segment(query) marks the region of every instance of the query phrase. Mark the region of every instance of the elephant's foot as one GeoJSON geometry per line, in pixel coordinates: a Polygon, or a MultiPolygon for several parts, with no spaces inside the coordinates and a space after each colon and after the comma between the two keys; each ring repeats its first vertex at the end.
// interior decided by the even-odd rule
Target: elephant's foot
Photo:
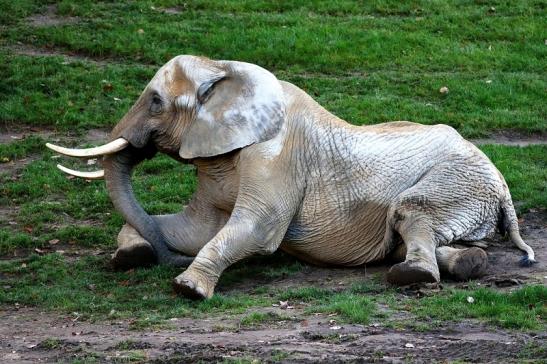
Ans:
{"type": "Polygon", "coordinates": [[[136,245],[129,248],[120,248],[112,255],[111,262],[112,266],[116,269],[125,270],[138,267],[145,267],[150,266],[156,264],[156,259],[155,254],[151,246],[147,245],[136,245]]]}
{"type": "Polygon", "coordinates": [[[155,264],[157,259],[153,248],[150,243],[140,236],[140,235],[134,228],[127,224],[125,224],[118,235],[118,248],[112,256],[111,263],[114,268],[124,270],[138,267],[149,266],[155,264]]]}
{"type": "Polygon", "coordinates": [[[426,262],[414,260],[407,260],[407,261],[393,265],[386,276],[389,283],[397,285],[408,285],[414,283],[418,283],[422,282],[427,283],[434,283],[440,281],[440,275],[437,266],[426,262]]]}
{"type": "Polygon", "coordinates": [[[214,289],[217,279],[212,279],[196,269],[189,268],[173,280],[173,288],[177,294],[193,299],[207,299],[213,297],[214,289]]]}
{"type": "Polygon", "coordinates": [[[449,273],[455,278],[462,281],[480,277],[486,273],[488,266],[488,259],[485,251],[477,247],[473,247],[467,249],[461,250],[457,253],[455,258],[452,261],[449,267],[449,273]]]}

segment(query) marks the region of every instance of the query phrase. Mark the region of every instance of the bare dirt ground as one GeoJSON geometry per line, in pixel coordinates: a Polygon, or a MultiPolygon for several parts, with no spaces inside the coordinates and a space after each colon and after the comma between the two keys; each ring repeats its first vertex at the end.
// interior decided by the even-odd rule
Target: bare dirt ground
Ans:
{"type": "Polygon", "coordinates": [[[472,362],[508,362],[518,359],[529,343],[546,341],[547,334],[534,335],[497,330],[475,322],[453,323],[429,332],[415,332],[385,328],[380,325],[344,325],[338,330],[328,324],[328,318],[321,316],[304,318],[296,311],[293,320],[277,323],[272,328],[267,325],[251,329],[239,328],[234,320],[214,319],[202,320],[180,319],[171,321],[169,329],[149,331],[130,331],[127,323],[95,324],[75,321],[73,317],[64,317],[41,312],[35,309],[21,309],[17,311],[0,311],[2,356],[4,362],[59,362],[94,357],[100,362],[119,361],[135,358],[137,352],[143,361],[163,363],[194,362],[202,361],[216,362],[231,358],[257,358],[265,362],[299,362],[303,363],[368,362],[393,363],[409,361],[422,362],[457,360],[472,362]],[[233,329],[219,329],[220,325],[233,329]]]}
{"type": "Polygon", "coordinates": [[[15,128],[10,125],[0,125],[0,144],[7,144],[21,140],[29,136],[36,135],[45,138],[49,138],[55,134],[54,130],[45,128],[41,128],[26,126],[22,126],[15,128]]]}
{"type": "MultiPolygon", "coordinates": [[[[109,131],[102,129],[91,129],[87,131],[82,135],[72,132],[68,132],[61,134],[52,128],[40,127],[20,126],[16,127],[0,124],[0,144],[7,144],[23,140],[28,137],[33,136],[37,136],[47,141],[55,143],[64,142],[81,146],[88,143],[95,144],[101,144],[108,140],[109,131]]],[[[8,173],[14,178],[18,178],[19,173],[25,166],[39,158],[39,154],[34,154],[27,157],[13,160],[0,160],[0,173],[8,173]]],[[[0,222],[2,219],[2,208],[0,205],[0,222]]],[[[44,150],[46,149],[44,144],[44,150]]]]}
{"type": "Polygon", "coordinates": [[[45,127],[27,126],[23,125],[14,127],[13,125],[4,125],[0,124],[0,144],[7,144],[12,142],[19,141],[31,136],[38,136],[48,141],[57,142],[61,140],[66,141],[77,141],[83,143],[104,143],[108,137],[109,131],[104,129],[89,129],[82,135],[72,132],[67,132],[62,134],[52,128],[45,127]]]}
{"type": "Polygon", "coordinates": [[[36,14],[27,18],[27,22],[30,26],[39,27],[55,26],[76,23],[79,21],[79,17],[69,17],[59,16],[57,13],[57,5],[50,5],[46,7],[44,13],[36,14]]]}
{"type": "MultiPolygon", "coordinates": [[[[440,327],[424,331],[385,326],[381,321],[366,325],[346,324],[335,322],[337,318],[324,314],[305,314],[303,304],[294,301],[294,310],[283,310],[279,307],[253,309],[250,311],[273,312],[282,315],[284,320],[263,323],[253,327],[240,326],[240,317],[211,316],[204,319],[172,318],[165,327],[138,331],[130,329],[130,320],[93,323],[79,321],[77,316],[42,311],[35,307],[4,307],[0,309],[0,362],[68,362],[93,359],[99,362],[122,362],[133,361],[165,363],[192,362],[216,362],[239,358],[254,359],[264,362],[336,363],[340,362],[379,363],[464,361],[486,363],[516,362],[531,355],[530,351],[543,347],[534,358],[541,362],[547,361],[545,346],[547,332],[526,333],[495,328],[473,320],[445,323],[440,327]]],[[[489,274],[480,280],[482,285],[494,287],[517,287],[524,283],[547,283],[547,212],[533,212],[524,215],[521,222],[523,236],[536,252],[538,263],[530,268],[519,268],[518,263],[521,253],[499,237],[489,241],[487,250],[491,266],[489,274]]],[[[339,289],[359,280],[366,280],[373,274],[386,272],[389,265],[376,265],[364,268],[344,269],[332,269],[309,266],[299,273],[269,282],[250,280],[218,291],[244,291],[265,284],[271,287],[283,288],[313,285],[339,289]]],[[[402,293],[420,296],[423,288],[412,287],[402,293]]],[[[464,286],[464,283],[444,281],[441,286],[464,286]]],[[[410,313],[400,312],[401,318],[411,319],[410,313]]]]}
{"type": "Polygon", "coordinates": [[[512,130],[504,130],[491,133],[488,137],[475,139],[471,140],[475,145],[496,144],[510,146],[516,146],[523,147],[531,145],[547,145],[547,135],[543,134],[539,134],[531,135],[525,134],[512,130]]]}
{"type": "Polygon", "coordinates": [[[35,47],[21,43],[13,46],[6,47],[6,49],[15,54],[37,57],[63,57],[64,61],[66,64],[74,62],[85,62],[100,66],[105,66],[114,63],[120,63],[113,60],[86,56],[78,53],[50,47],[46,48],[35,47]]]}

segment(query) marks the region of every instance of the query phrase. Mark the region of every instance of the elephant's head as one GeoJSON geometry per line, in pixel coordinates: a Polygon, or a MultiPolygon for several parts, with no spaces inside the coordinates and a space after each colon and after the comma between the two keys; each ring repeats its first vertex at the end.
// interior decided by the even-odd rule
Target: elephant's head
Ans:
{"type": "MultiPolygon", "coordinates": [[[[156,247],[154,242],[162,239],[152,220],[142,209],[133,196],[130,180],[131,171],[135,165],[158,150],[179,159],[186,160],[203,157],[213,157],[273,138],[281,129],[285,116],[285,107],[282,87],[274,75],[258,66],[246,63],[229,61],[217,61],[191,56],[177,56],[161,67],[133,106],[112,131],[109,143],[99,147],[84,149],[70,149],[47,144],[51,148],[63,154],[80,157],[91,157],[104,156],[104,174],[110,196],[117,210],[121,212],[125,219],[156,247]]],[[[58,166],[66,172],[87,178],[99,178],[103,176],[101,171],[89,173],[74,171],[58,166]]]]}

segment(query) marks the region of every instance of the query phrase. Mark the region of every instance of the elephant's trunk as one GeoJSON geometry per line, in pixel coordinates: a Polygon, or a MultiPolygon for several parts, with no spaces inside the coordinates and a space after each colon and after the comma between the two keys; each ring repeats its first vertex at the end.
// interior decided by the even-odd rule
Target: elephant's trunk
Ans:
{"type": "Polygon", "coordinates": [[[82,157],[103,156],[104,171],[87,172],[75,171],[59,165],[58,168],[69,174],[88,179],[99,179],[104,177],[109,195],[115,207],[122,215],[126,222],[138,231],[142,237],[151,244],[155,252],[157,262],[177,266],[188,266],[192,259],[173,252],[168,249],[167,241],[163,235],[156,221],[146,213],[137,201],[134,195],[131,183],[131,176],[133,168],[144,159],[153,156],[156,152],[155,146],[147,145],[141,148],[135,148],[122,136],[100,147],[82,149],[71,149],[57,146],[48,143],[48,147],[60,153],[71,156],[82,157]]]}
{"type": "Polygon", "coordinates": [[[113,204],[118,212],[120,212],[126,222],[136,229],[141,235],[145,239],[151,244],[155,251],[158,262],[165,262],[163,258],[169,255],[168,248],[157,224],[150,215],[148,215],[137,201],[134,195],[131,183],[131,176],[133,168],[145,158],[141,152],[132,147],[128,147],[118,153],[105,156],[103,162],[107,190],[113,204]]]}

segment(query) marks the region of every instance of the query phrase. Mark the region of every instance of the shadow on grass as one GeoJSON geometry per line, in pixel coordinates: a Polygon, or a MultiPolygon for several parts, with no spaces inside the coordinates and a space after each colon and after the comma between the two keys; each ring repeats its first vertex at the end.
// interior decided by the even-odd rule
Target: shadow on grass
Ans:
{"type": "MultiPolygon", "coordinates": [[[[305,269],[306,265],[293,257],[280,251],[271,255],[265,256],[256,256],[245,259],[235,264],[226,270],[222,275],[219,282],[219,287],[222,291],[231,289],[245,282],[251,284],[258,283],[262,286],[277,280],[282,279],[299,272],[305,269]]],[[[255,287],[255,289],[261,291],[261,287],[255,287]]]]}

